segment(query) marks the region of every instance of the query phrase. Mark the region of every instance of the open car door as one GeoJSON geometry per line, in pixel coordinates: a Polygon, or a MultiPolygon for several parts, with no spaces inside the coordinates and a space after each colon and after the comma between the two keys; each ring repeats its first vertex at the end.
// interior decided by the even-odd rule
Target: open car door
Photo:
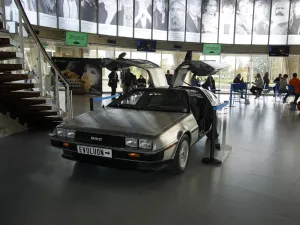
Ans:
{"type": "Polygon", "coordinates": [[[226,67],[224,65],[217,63],[213,61],[186,61],[182,63],[175,69],[172,82],[171,85],[173,87],[178,87],[183,85],[187,74],[190,71],[198,76],[204,76],[213,75],[217,73],[219,71],[226,67]]]}

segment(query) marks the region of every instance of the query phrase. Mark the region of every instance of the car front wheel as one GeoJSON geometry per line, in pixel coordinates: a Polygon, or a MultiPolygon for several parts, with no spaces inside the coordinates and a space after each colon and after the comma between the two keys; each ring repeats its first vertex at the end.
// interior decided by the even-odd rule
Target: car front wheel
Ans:
{"type": "Polygon", "coordinates": [[[173,164],[171,167],[171,171],[174,173],[178,174],[184,172],[187,166],[189,158],[190,150],[189,137],[186,135],[184,135],[180,141],[178,145],[176,153],[173,164]]]}

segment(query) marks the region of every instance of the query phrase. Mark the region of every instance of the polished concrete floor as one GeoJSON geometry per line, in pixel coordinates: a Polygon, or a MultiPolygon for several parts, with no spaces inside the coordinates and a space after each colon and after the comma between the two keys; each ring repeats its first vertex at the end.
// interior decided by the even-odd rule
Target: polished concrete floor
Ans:
{"type": "MultiPolygon", "coordinates": [[[[300,225],[300,114],[288,111],[288,106],[273,102],[271,98],[257,100],[251,99],[251,105],[240,104],[219,114],[223,119],[223,132],[226,133],[226,138],[221,137],[221,142],[233,148],[221,167],[205,166],[201,161],[207,145],[205,138],[193,147],[188,169],[183,175],[175,176],[163,171],[151,173],[110,169],[89,165],[84,165],[62,159],[60,151],[51,147],[46,132],[23,132],[0,140],[0,225],[11,225],[126,225],[182,224],[191,225],[300,225]]],[[[82,104],[73,107],[77,112],[84,111],[89,104],[81,103],[85,98],[74,100],[82,104]]]]}

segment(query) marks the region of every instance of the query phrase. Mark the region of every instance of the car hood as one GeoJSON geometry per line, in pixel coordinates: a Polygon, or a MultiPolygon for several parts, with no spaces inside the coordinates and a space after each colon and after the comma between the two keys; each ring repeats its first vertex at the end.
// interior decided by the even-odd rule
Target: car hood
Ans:
{"type": "Polygon", "coordinates": [[[156,136],[164,131],[183,118],[187,114],[183,113],[168,112],[154,111],[149,111],[129,109],[124,109],[108,107],[103,108],[103,109],[86,113],[75,118],[71,120],[65,122],[60,126],[65,128],[78,130],[86,132],[99,133],[103,133],[113,135],[120,135],[124,136],[131,135],[135,135],[136,137],[143,136],[156,136]]]}

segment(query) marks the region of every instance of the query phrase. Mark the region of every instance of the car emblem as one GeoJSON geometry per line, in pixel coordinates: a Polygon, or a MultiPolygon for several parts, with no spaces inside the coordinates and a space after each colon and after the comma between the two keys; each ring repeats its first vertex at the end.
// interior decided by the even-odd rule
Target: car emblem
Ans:
{"type": "Polygon", "coordinates": [[[91,140],[98,141],[102,141],[102,138],[96,137],[91,137],[91,140]]]}

